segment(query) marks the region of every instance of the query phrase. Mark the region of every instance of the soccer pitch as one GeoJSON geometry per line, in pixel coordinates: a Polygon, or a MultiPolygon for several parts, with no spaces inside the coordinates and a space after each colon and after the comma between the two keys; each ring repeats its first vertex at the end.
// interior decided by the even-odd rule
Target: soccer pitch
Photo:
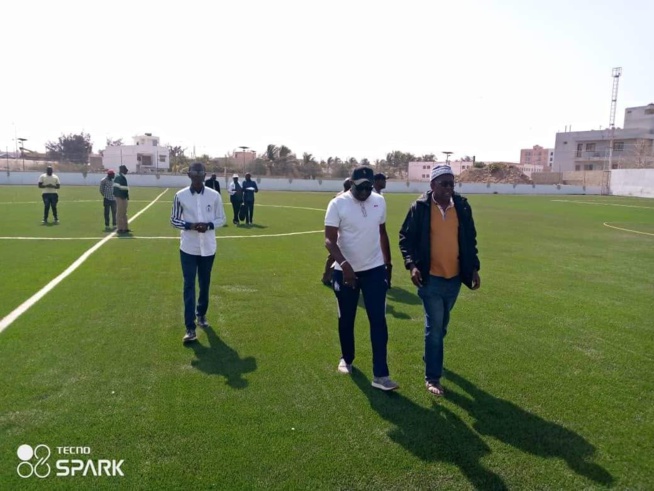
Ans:
{"type": "MultiPolygon", "coordinates": [[[[386,194],[394,269],[393,288],[388,292],[389,367],[401,390],[390,394],[371,389],[371,351],[365,310],[359,307],[356,330],[357,354],[353,376],[336,373],[339,354],[335,297],[320,281],[326,253],[323,243],[323,220],[330,193],[259,192],[251,228],[231,226],[231,207],[223,191],[229,226],[220,229],[208,317],[212,329],[198,331],[198,344],[183,347],[182,290],[178,232],[168,224],[174,189],[133,188],[129,210],[130,222],[133,238],[110,238],[0,334],[0,489],[648,489],[654,482],[654,200],[591,196],[469,196],[478,230],[482,286],[476,293],[463,288],[454,311],[445,346],[445,398],[437,401],[425,391],[423,380],[423,312],[397,248],[399,228],[414,195],[386,194]],[[47,445],[52,455],[45,461],[39,453],[26,462],[46,478],[18,476],[18,447],[47,445]],[[121,476],[93,475],[87,461],[97,471],[98,460],[121,461],[121,476]],[[75,476],[56,476],[75,461],[85,463],[75,476]]],[[[0,187],[0,318],[5,318],[105,238],[101,199],[95,187],[61,187],[58,225],[41,225],[42,205],[37,187],[0,187]]]]}

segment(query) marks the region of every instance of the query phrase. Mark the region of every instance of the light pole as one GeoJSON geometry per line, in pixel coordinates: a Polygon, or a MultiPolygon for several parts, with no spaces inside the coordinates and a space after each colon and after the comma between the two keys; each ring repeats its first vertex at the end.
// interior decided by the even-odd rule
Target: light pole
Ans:
{"type": "Polygon", "coordinates": [[[20,149],[22,160],[22,165],[23,169],[21,170],[25,171],[24,152],[24,142],[28,140],[25,138],[19,138],[17,139],[20,143],[20,149]]]}
{"type": "Polygon", "coordinates": [[[245,173],[245,151],[250,148],[247,146],[239,146],[238,149],[239,147],[242,151],[243,159],[243,170],[245,173]]]}
{"type": "Polygon", "coordinates": [[[451,154],[453,154],[453,152],[449,151],[443,151],[442,153],[446,155],[446,164],[450,165],[449,164],[449,159],[451,154]]]}

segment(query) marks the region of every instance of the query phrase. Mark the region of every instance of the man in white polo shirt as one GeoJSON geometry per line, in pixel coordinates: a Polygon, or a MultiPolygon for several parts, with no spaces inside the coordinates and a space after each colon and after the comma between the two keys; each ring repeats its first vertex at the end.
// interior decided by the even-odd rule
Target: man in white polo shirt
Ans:
{"type": "Polygon", "coordinates": [[[48,166],[46,169],[46,173],[41,175],[38,182],[38,187],[42,189],[42,198],[44,205],[44,213],[42,223],[47,224],[50,207],[52,210],[55,225],[59,223],[57,210],[58,196],[57,190],[60,189],[60,182],[58,176],[54,174],[52,166],[48,166]]]}
{"type": "Polygon", "coordinates": [[[216,251],[216,241],[215,230],[225,224],[225,217],[221,195],[214,190],[204,186],[206,171],[203,163],[192,163],[187,174],[191,180],[191,185],[177,192],[174,199],[171,216],[171,224],[175,227],[181,229],[180,256],[184,283],[184,316],[186,331],[183,341],[186,344],[196,340],[196,316],[199,326],[205,328],[209,326],[206,317],[208,308],[211,273],[216,251]],[[195,288],[196,275],[199,283],[199,294],[196,307],[195,288]]]}
{"type": "Polygon", "coordinates": [[[339,315],[338,326],[342,356],[337,369],[342,373],[352,373],[352,365],[355,355],[354,326],[359,295],[362,291],[369,321],[373,356],[373,375],[372,386],[385,391],[397,389],[399,385],[390,379],[387,358],[388,330],[386,320],[386,293],[391,272],[391,259],[389,241],[385,227],[386,217],[386,207],[384,197],[373,193],[373,170],[362,165],[353,170],[351,177],[352,186],[349,191],[339,195],[330,201],[325,218],[325,245],[335,262],[332,283],[338,303],[339,315]]]}

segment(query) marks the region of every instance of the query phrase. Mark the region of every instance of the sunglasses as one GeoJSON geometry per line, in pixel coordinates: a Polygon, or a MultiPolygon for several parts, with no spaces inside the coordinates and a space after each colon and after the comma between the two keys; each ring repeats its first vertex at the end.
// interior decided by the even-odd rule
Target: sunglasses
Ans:
{"type": "Polygon", "coordinates": [[[442,187],[446,188],[448,187],[453,188],[455,183],[454,184],[454,180],[445,180],[436,182],[442,187]]]}
{"type": "Polygon", "coordinates": [[[368,192],[372,191],[373,187],[368,183],[361,183],[363,184],[356,185],[354,186],[357,191],[360,192],[364,192],[368,191],[368,192]]]}
{"type": "Polygon", "coordinates": [[[188,173],[189,176],[202,176],[206,175],[206,173],[205,171],[193,170],[189,170],[188,173]]]}

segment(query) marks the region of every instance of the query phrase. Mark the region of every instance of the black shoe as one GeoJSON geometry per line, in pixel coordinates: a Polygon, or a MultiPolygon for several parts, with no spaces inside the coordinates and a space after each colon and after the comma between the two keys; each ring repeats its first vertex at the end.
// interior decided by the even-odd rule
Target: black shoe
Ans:
{"type": "Polygon", "coordinates": [[[185,336],[183,338],[183,343],[185,344],[193,342],[197,340],[196,332],[195,329],[187,329],[186,332],[185,336]]]}
{"type": "Polygon", "coordinates": [[[204,328],[208,328],[209,326],[209,324],[207,320],[205,315],[198,315],[197,318],[197,323],[199,327],[204,328]]]}

